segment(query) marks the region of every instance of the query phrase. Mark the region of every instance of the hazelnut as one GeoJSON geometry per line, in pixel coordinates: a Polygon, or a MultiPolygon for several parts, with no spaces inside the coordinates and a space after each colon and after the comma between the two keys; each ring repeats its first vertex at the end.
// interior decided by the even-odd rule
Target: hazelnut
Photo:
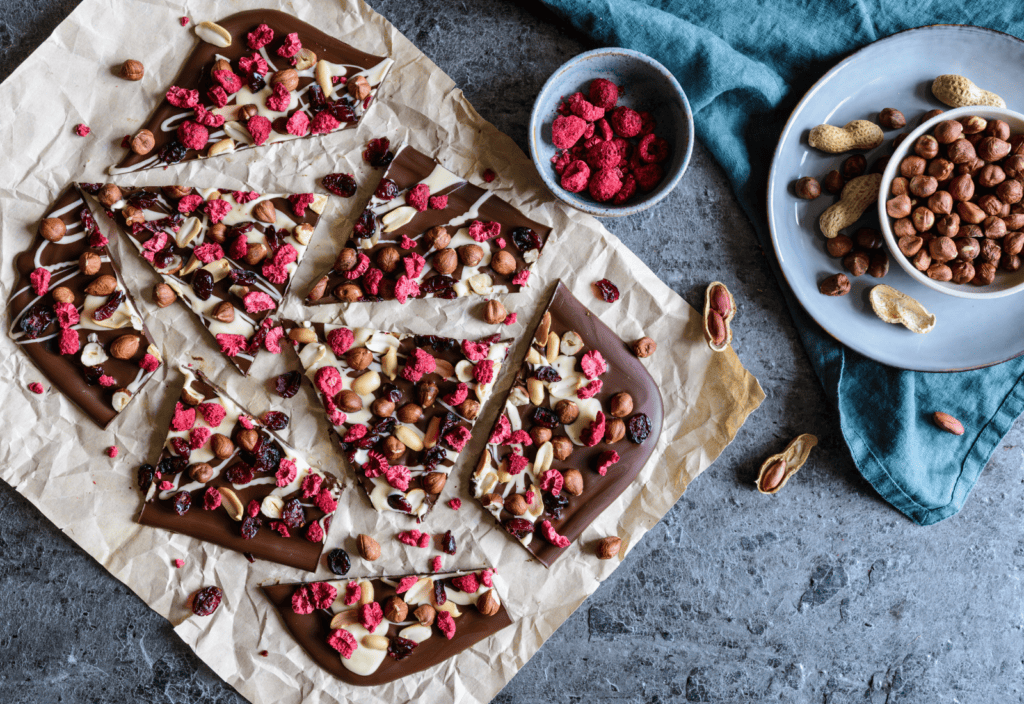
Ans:
{"type": "Polygon", "coordinates": [[[123,62],[120,68],[119,75],[122,79],[133,81],[138,81],[142,79],[144,75],[144,67],[142,63],[136,60],[128,59],[123,62]]]}
{"type": "Polygon", "coordinates": [[[604,442],[611,444],[618,442],[625,437],[625,423],[621,419],[615,418],[607,421],[604,438],[604,442]]]}
{"type": "Polygon", "coordinates": [[[979,142],[976,146],[977,157],[987,162],[999,161],[1009,155],[1011,147],[1007,141],[994,137],[986,137],[979,142]]]}
{"type": "Polygon", "coordinates": [[[102,263],[100,256],[93,252],[88,251],[81,254],[78,263],[79,269],[82,274],[89,276],[95,276],[100,270],[102,263]]]}
{"type": "Polygon", "coordinates": [[[234,445],[228,436],[218,433],[212,436],[211,441],[211,449],[215,456],[220,459],[226,459],[232,455],[234,451],[234,445]]]}
{"type": "Polygon", "coordinates": [[[927,206],[931,211],[937,215],[947,215],[951,214],[954,203],[952,197],[948,191],[937,191],[928,197],[927,206]]]}
{"type": "Polygon", "coordinates": [[[456,269],[458,265],[458,256],[454,250],[446,248],[437,251],[433,256],[433,267],[439,274],[446,275],[451,275],[456,269]]]}
{"type": "Polygon", "coordinates": [[[912,155],[904,158],[900,164],[900,171],[901,175],[909,179],[914,176],[924,174],[927,162],[921,156],[912,155]]]}
{"type": "Polygon", "coordinates": [[[613,558],[618,555],[621,547],[621,539],[614,536],[609,536],[598,541],[595,551],[597,558],[603,560],[608,560],[613,558]]]}
{"type": "Polygon", "coordinates": [[[906,126],[906,120],[902,112],[894,108],[885,108],[879,112],[877,120],[879,125],[886,129],[901,129],[906,126]]]}
{"type": "Polygon", "coordinates": [[[963,132],[963,125],[959,122],[955,120],[945,120],[935,125],[934,130],[935,139],[941,144],[949,144],[959,139],[963,132]]]}
{"type": "Polygon", "coordinates": [[[506,309],[500,301],[492,299],[486,302],[484,306],[484,313],[483,317],[486,322],[493,325],[500,324],[507,318],[508,314],[506,309]]]}
{"type": "Polygon", "coordinates": [[[361,397],[350,389],[345,389],[336,394],[335,401],[339,409],[346,413],[355,413],[363,409],[363,403],[361,397]]]}
{"type": "Polygon", "coordinates": [[[121,214],[126,224],[137,224],[145,221],[145,215],[142,209],[132,205],[128,204],[121,209],[121,214]]]}
{"type": "Polygon", "coordinates": [[[69,287],[64,286],[60,286],[52,290],[51,294],[54,300],[59,303],[73,303],[75,296],[73,292],[69,287]]]}
{"type": "Polygon", "coordinates": [[[969,283],[972,281],[976,274],[975,268],[971,262],[961,261],[954,261],[950,267],[952,274],[952,282],[961,285],[969,283]]]}
{"type": "Polygon", "coordinates": [[[998,198],[998,197],[992,194],[985,194],[976,200],[976,204],[990,216],[994,216],[998,215],[1003,211],[1004,205],[998,198]]]}
{"type": "Polygon", "coordinates": [[[249,266],[254,266],[258,264],[270,254],[269,248],[265,245],[261,243],[249,244],[244,260],[249,266]]]}
{"type": "MultiPolygon", "coordinates": [[[[1005,254],[1017,255],[1021,253],[1024,248],[1024,232],[1017,231],[1008,234],[1002,242],[1002,248],[1005,254]]],[[[971,259],[974,257],[965,257],[961,252],[960,257],[964,259],[971,259]]]]}
{"type": "Polygon", "coordinates": [[[270,80],[271,86],[283,85],[286,90],[293,91],[298,87],[299,78],[298,73],[295,69],[290,68],[281,70],[274,73],[270,80]]]}
{"type": "Polygon", "coordinates": [[[492,616],[498,613],[500,609],[500,603],[493,589],[489,589],[480,596],[477,601],[476,607],[483,616],[492,616]]]}
{"type": "Polygon", "coordinates": [[[567,399],[561,399],[556,405],[554,409],[560,423],[568,425],[574,422],[579,417],[579,409],[576,403],[567,399]]]}
{"type": "Polygon", "coordinates": [[[909,192],[909,181],[906,177],[898,176],[893,178],[890,187],[890,193],[894,196],[907,195],[909,192]]]}
{"type": "Polygon", "coordinates": [[[564,471],[563,476],[563,487],[565,491],[574,496],[579,496],[583,493],[584,489],[583,477],[581,473],[578,469],[571,468],[564,471]]]}
{"type": "Polygon", "coordinates": [[[920,125],[942,114],[944,111],[940,109],[932,109],[923,114],[921,118],[920,125]]]}
{"type": "Polygon", "coordinates": [[[56,243],[60,241],[66,233],[66,227],[64,222],[58,218],[45,218],[40,222],[39,233],[45,240],[56,243]]]}
{"type": "Polygon", "coordinates": [[[619,392],[612,396],[609,402],[609,414],[614,418],[622,418],[632,413],[634,406],[632,396],[627,392],[619,392]]]}
{"type": "Polygon", "coordinates": [[[498,274],[504,276],[512,274],[516,268],[516,261],[514,256],[508,251],[502,250],[495,253],[492,258],[490,264],[491,268],[498,274]]]}
{"type": "Polygon", "coordinates": [[[140,129],[134,134],[130,140],[129,145],[130,150],[137,155],[144,156],[151,152],[155,146],[155,138],[152,132],[147,129],[140,129]]]}
{"type": "Polygon", "coordinates": [[[235,314],[235,307],[228,301],[222,301],[215,307],[212,315],[214,319],[223,323],[230,323],[234,320],[235,314]]]}
{"type": "Polygon", "coordinates": [[[823,280],[819,285],[819,292],[828,296],[842,296],[847,294],[850,290],[850,282],[846,274],[838,273],[823,280]]]}
{"type": "Polygon", "coordinates": [[[910,135],[906,133],[901,133],[894,138],[892,142],[892,147],[895,151],[906,139],[910,135]]]}
{"type": "Polygon", "coordinates": [[[905,256],[910,257],[914,256],[922,247],[925,241],[921,237],[914,235],[902,237],[898,240],[898,246],[900,250],[905,256]]]}
{"type": "Polygon", "coordinates": [[[405,404],[398,409],[397,414],[397,419],[403,423],[410,424],[415,424],[420,420],[423,414],[423,410],[419,405],[410,402],[405,404]]]}
{"type": "Polygon", "coordinates": [[[378,251],[376,258],[377,266],[386,273],[393,273],[401,261],[401,254],[397,247],[391,246],[386,246],[378,251]]]}
{"type": "Polygon", "coordinates": [[[869,264],[869,258],[867,254],[862,252],[852,252],[842,259],[842,266],[854,276],[859,276],[865,273],[869,264]]]}
{"type": "Polygon", "coordinates": [[[276,223],[277,218],[275,206],[271,200],[263,200],[256,204],[252,211],[253,217],[262,222],[270,224],[276,223]]]}
{"type": "Polygon", "coordinates": [[[892,225],[892,229],[894,234],[897,238],[909,235],[913,235],[917,233],[910,218],[908,217],[896,220],[892,225]]]}
{"type": "Polygon", "coordinates": [[[529,432],[531,438],[536,446],[540,445],[551,440],[553,435],[550,429],[539,426],[533,426],[529,432]]]}
{"type": "Polygon", "coordinates": [[[236,440],[241,447],[248,452],[252,452],[260,441],[258,432],[254,429],[242,429],[237,433],[236,440]]]}
{"type": "Polygon", "coordinates": [[[104,184],[97,193],[97,199],[102,205],[108,208],[121,200],[122,194],[120,188],[114,184],[104,184]]]}
{"type": "Polygon", "coordinates": [[[794,187],[797,197],[808,200],[812,200],[821,195],[821,187],[817,179],[810,177],[801,177],[796,183],[794,187]]]}
{"type": "Polygon", "coordinates": [[[362,299],[362,291],[358,285],[353,283],[345,283],[335,288],[334,293],[335,297],[344,302],[356,302],[362,299]]]}
{"type": "Polygon", "coordinates": [[[395,404],[388,398],[381,397],[376,399],[371,405],[371,412],[378,417],[385,418],[392,416],[395,410],[395,404]]]}
{"type": "Polygon", "coordinates": [[[133,334],[126,334],[115,339],[111,344],[110,349],[110,355],[116,359],[125,360],[130,360],[138,351],[140,344],[139,337],[133,334]]]}
{"type": "Polygon", "coordinates": [[[944,263],[952,260],[957,257],[957,248],[952,239],[948,237],[937,237],[928,242],[928,251],[934,263],[944,263]]]}
{"type": "Polygon", "coordinates": [[[951,178],[954,173],[955,165],[947,159],[943,158],[937,158],[930,161],[926,170],[927,174],[934,177],[938,182],[943,182],[951,178]]]}
{"type": "Polygon", "coordinates": [[[926,248],[922,248],[911,260],[914,267],[920,271],[926,271],[931,265],[931,258],[926,248]]]}
{"type": "Polygon", "coordinates": [[[357,76],[349,81],[346,86],[349,94],[357,101],[363,101],[371,94],[372,90],[367,80],[364,76],[357,76]]]}
{"type": "Polygon", "coordinates": [[[840,258],[852,251],[853,246],[853,242],[851,238],[845,235],[840,234],[833,238],[826,240],[826,249],[831,257],[840,258]]]}
{"type": "Polygon", "coordinates": [[[329,281],[329,276],[323,275],[313,286],[308,293],[306,297],[308,302],[316,302],[323,298],[329,281]]]}
{"type": "Polygon", "coordinates": [[[422,381],[417,386],[417,396],[419,404],[422,408],[427,408],[431,406],[438,394],[438,388],[436,383],[432,381],[422,381]]]}
{"type": "Polygon", "coordinates": [[[960,138],[947,145],[947,157],[954,164],[959,165],[973,162],[977,155],[973,144],[963,138],[960,138]]]}
{"type": "Polygon", "coordinates": [[[911,219],[916,230],[920,232],[925,232],[931,229],[935,223],[935,215],[932,211],[925,207],[921,206],[914,209],[911,215],[911,219]]]}
{"type": "Polygon", "coordinates": [[[405,621],[408,615],[409,609],[405,601],[400,596],[393,596],[386,601],[384,613],[386,619],[394,623],[400,623],[405,621]]]}
{"type": "Polygon", "coordinates": [[[848,157],[842,164],[841,172],[844,178],[848,180],[852,179],[864,174],[867,169],[867,165],[866,158],[860,154],[848,157]]]}
{"type": "Polygon", "coordinates": [[[968,116],[959,120],[963,127],[963,133],[969,135],[982,133],[987,127],[987,120],[978,116],[968,116]]]}
{"type": "Polygon", "coordinates": [[[889,216],[895,219],[905,218],[910,215],[912,208],[912,203],[910,197],[904,194],[896,196],[886,201],[886,211],[889,216]]]}
{"type": "Polygon", "coordinates": [[[464,266],[475,266],[479,264],[483,257],[483,250],[479,245],[473,244],[467,244],[457,248],[458,257],[464,266]]]}
{"type": "Polygon", "coordinates": [[[635,356],[639,358],[645,358],[653,355],[657,348],[657,343],[651,338],[646,336],[633,342],[631,348],[635,356]]]}
{"type": "Polygon", "coordinates": [[[937,219],[936,225],[936,229],[939,234],[951,237],[955,237],[959,234],[960,218],[958,213],[951,213],[937,219]]]}
{"type": "Polygon", "coordinates": [[[85,287],[84,292],[89,295],[96,296],[109,296],[117,289],[117,281],[113,275],[101,275],[95,279],[85,287]]]}
{"type": "Polygon", "coordinates": [[[253,104],[247,104],[240,107],[237,114],[238,121],[245,122],[258,114],[258,108],[253,104]]]}
{"type": "Polygon", "coordinates": [[[430,472],[423,477],[421,481],[423,490],[429,494],[440,494],[446,484],[447,476],[441,472],[430,472]]]}
{"type": "Polygon", "coordinates": [[[915,154],[925,159],[931,159],[936,157],[939,152],[939,144],[933,136],[926,134],[918,138],[914,145],[915,154]]]}
{"type": "Polygon", "coordinates": [[[422,604],[417,607],[413,613],[414,616],[420,624],[425,627],[429,627],[433,625],[436,615],[436,611],[433,606],[426,604],[422,604]]]}
{"type": "Polygon", "coordinates": [[[223,244],[226,240],[227,227],[222,223],[213,224],[208,231],[208,235],[210,239],[219,244],[223,244]]]}
{"type": "Polygon", "coordinates": [[[369,367],[373,360],[371,352],[364,347],[351,348],[344,354],[346,361],[350,367],[358,371],[364,370],[369,367]]]}
{"type": "Polygon", "coordinates": [[[349,271],[355,267],[357,263],[358,257],[356,250],[349,247],[344,247],[339,253],[333,266],[333,270],[341,272],[349,271]]]}
{"type": "Polygon", "coordinates": [[[425,242],[432,247],[438,250],[446,248],[450,242],[451,237],[446,228],[442,226],[436,226],[431,228],[424,233],[425,242]]]}
{"type": "Polygon", "coordinates": [[[359,534],[357,538],[357,549],[360,556],[366,560],[372,562],[378,559],[381,555],[380,545],[375,539],[368,535],[364,534],[359,534]]]}
{"type": "Polygon", "coordinates": [[[1008,123],[1002,120],[997,119],[989,122],[985,130],[986,135],[1003,140],[1009,140],[1010,136],[1010,127],[1008,123]]]}
{"type": "Polygon", "coordinates": [[[504,500],[504,509],[515,516],[522,516],[528,509],[528,505],[523,496],[519,494],[511,494],[504,500]]]}
{"type": "Polygon", "coordinates": [[[195,463],[189,469],[189,476],[195,481],[204,484],[214,477],[214,471],[211,465],[207,463],[195,463]]]}
{"type": "Polygon", "coordinates": [[[985,262],[975,267],[975,276],[971,283],[979,286],[992,284],[995,278],[996,270],[995,265],[989,262],[985,262]]]}
{"type": "Polygon", "coordinates": [[[999,263],[999,269],[1011,272],[1017,272],[1021,267],[1021,256],[1008,254],[1005,251],[999,263]]]}
{"type": "Polygon", "coordinates": [[[474,420],[478,417],[481,407],[479,401],[469,398],[468,398],[460,404],[456,408],[461,416],[469,420],[474,420]]]}
{"type": "Polygon", "coordinates": [[[945,282],[952,280],[952,271],[948,265],[933,262],[925,271],[926,276],[934,280],[945,282]]]}
{"type": "Polygon", "coordinates": [[[926,175],[919,175],[911,178],[909,184],[909,189],[911,194],[919,198],[925,198],[931,195],[937,191],[938,185],[937,181],[934,177],[926,175]]]}
{"type": "Polygon", "coordinates": [[[383,444],[383,451],[387,459],[390,461],[398,460],[406,451],[406,445],[396,437],[392,436],[385,437],[383,444]]]}
{"type": "Polygon", "coordinates": [[[1002,201],[1011,205],[1020,202],[1024,196],[1024,185],[1019,180],[1011,179],[999,183],[996,192],[997,197],[1002,201]]]}
{"type": "MultiPolygon", "coordinates": [[[[981,249],[978,239],[966,237],[954,240],[957,250],[957,258],[964,261],[971,261],[975,259],[979,256],[981,249]]],[[[1024,233],[1013,233],[1016,235],[1021,235],[1021,241],[1024,245],[1024,233]]],[[[1004,245],[1010,243],[1012,239],[1008,238],[1004,241],[1004,245]]]]}
{"type": "Polygon", "coordinates": [[[993,188],[997,186],[1006,179],[1006,175],[1002,168],[997,164],[987,164],[977,173],[977,179],[978,185],[987,188],[993,188]]]}
{"type": "Polygon", "coordinates": [[[1024,177],[1024,155],[1018,154],[1014,154],[1003,161],[1001,165],[1005,172],[1009,178],[1017,178],[1024,177]]]}
{"type": "Polygon", "coordinates": [[[985,218],[982,224],[985,237],[993,239],[999,239],[1005,236],[1007,232],[1006,224],[1001,218],[994,216],[990,216],[985,218]]]}
{"type": "Polygon", "coordinates": [[[158,307],[163,308],[167,307],[174,303],[177,297],[173,289],[167,283],[159,283],[154,286],[153,293],[153,297],[155,302],[158,307]]]}
{"type": "Polygon", "coordinates": [[[984,221],[987,215],[979,206],[972,202],[961,202],[957,204],[957,212],[963,222],[977,225],[984,221]]]}
{"type": "Polygon", "coordinates": [[[824,189],[831,194],[835,195],[840,193],[845,185],[845,181],[838,170],[833,170],[827,174],[823,182],[824,189]]]}
{"type": "Polygon", "coordinates": [[[876,173],[880,174],[884,172],[891,158],[889,155],[883,155],[874,161],[871,167],[871,173],[876,173]]]}
{"type": "Polygon", "coordinates": [[[550,441],[553,447],[554,458],[560,461],[566,460],[572,453],[574,449],[572,441],[567,436],[554,436],[550,441]]]}
{"type": "Polygon", "coordinates": [[[994,263],[999,261],[1002,255],[1002,249],[999,243],[987,238],[979,241],[980,250],[977,258],[984,262],[994,263]]]}

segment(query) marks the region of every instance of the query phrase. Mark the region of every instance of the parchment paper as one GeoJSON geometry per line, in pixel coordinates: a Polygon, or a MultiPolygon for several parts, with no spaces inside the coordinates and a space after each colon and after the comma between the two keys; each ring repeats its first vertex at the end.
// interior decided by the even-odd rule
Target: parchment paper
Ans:
{"type": "MultiPolygon", "coordinates": [[[[445,570],[495,564],[508,585],[503,596],[517,624],[436,668],[375,690],[347,687],[320,671],[287,633],[277,615],[256,589],[259,583],[326,578],[326,568],[315,575],[261,561],[250,565],[242,555],[133,522],[141,506],[133,470],[159,452],[180,380],[175,364],[196,355],[209,375],[257,414],[273,404],[293,416],[285,437],[348,482],[326,548],[342,545],[356,556],[353,537],[361,531],[378,537],[385,555],[371,566],[355,557],[351,575],[426,573],[435,550],[413,549],[391,538],[412,525],[408,518],[375,513],[329,441],[321,408],[309,386],[288,402],[268,395],[265,380],[299,364],[292,353],[259,356],[248,380],[236,373],[181,304],[157,310],[149,293],[157,278],[100,218],[167,363],[111,429],[102,433],[57,391],[35,396],[25,386],[43,377],[5,334],[0,340],[0,367],[5,403],[0,405],[0,475],[112,573],[176,626],[176,631],[215,671],[255,704],[312,702],[489,701],[620,562],[594,559],[593,541],[611,533],[623,538],[623,556],[675,503],[690,482],[718,456],[765,395],[731,350],[714,355],[702,341],[699,315],[594,219],[555,204],[526,155],[475,112],[451,80],[384,19],[358,0],[245,3],[192,0],[186,5],[86,0],[0,88],[0,147],[7,158],[0,195],[0,292],[6,299],[13,284],[13,257],[26,246],[45,208],[69,180],[105,181],[105,169],[121,155],[120,140],[147,118],[194,44],[193,24],[259,5],[279,7],[367,52],[392,56],[397,64],[359,130],[133,175],[121,184],[252,187],[262,192],[306,192],[327,172],[354,172],[362,187],[354,199],[332,199],[292,289],[301,296],[315,276],[326,269],[380,175],[360,162],[361,147],[374,136],[405,140],[476,183],[488,166],[500,176],[490,187],[534,218],[555,228],[527,291],[506,299],[520,323],[501,331],[520,336],[534,325],[537,311],[558,278],[627,341],[648,334],[660,344],[646,363],[665,396],[665,425],[655,453],[638,479],[549,571],[503,533],[469,496],[469,476],[504,392],[498,392],[478,422],[478,433],[445,490],[465,503],[458,513],[440,503],[423,526],[434,535],[452,528],[460,547],[456,557],[444,556],[445,570]],[[184,603],[193,590],[214,583],[224,588],[225,602],[211,618],[190,617],[184,603]],[[590,292],[590,282],[606,276],[619,284],[623,297],[615,304],[602,303],[590,292]],[[134,84],[115,77],[125,58],[141,59],[147,69],[144,80],[134,84]],[[75,137],[72,127],[82,121],[94,129],[88,138],[75,137]],[[111,461],[102,452],[110,444],[121,446],[120,458],[111,461]],[[176,19],[187,14],[193,22],[183,29],[176,19]]],[[[416,301],[406,305],[355,305],[341,315],[346,324],[472,337],[494,332],[479,319],[479,301],[416,301]]],[[[305,309],[294,294],[282,312],[296,318],[333,319],[338,309],[305,309]]],[[[507,369],[517,367],[526,349],[521,343],[513,350],[507,369]]]]}

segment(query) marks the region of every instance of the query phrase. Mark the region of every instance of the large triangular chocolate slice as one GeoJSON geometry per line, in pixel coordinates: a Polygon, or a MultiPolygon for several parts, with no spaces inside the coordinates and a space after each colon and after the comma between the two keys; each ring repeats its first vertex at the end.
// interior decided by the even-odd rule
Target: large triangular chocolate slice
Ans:
{"type": "Polygon", "coordinates": [[[309,378],[316,389],[342,449],[376,510],[393,511],[422,518],[436,502],[462,449],[469,440],[477,415],[490,396],[512,341],[495,338],[479,341],[386,332],[321,323],[298,323],[286,319],[283,323],[309,378]]]}
{"type": "Polygon", "coordinates": [[[490,514],[544,564],[550,566],[637,476],[655,449],[663,421],[663,400],[654,380],[625,343],[559,283],[535,333],[531,346],[472,478],[473,493],[490,514]]]}
{"type": "Polygon", "coordinates": [[[470,572],[349,581],[345,580],[304,584],[285,584],[262,586],[263,591],[281,614],[286,626],[305,651],[323,668],[346,683],[359,686],[381,685],[435,666],[512,624],[512,620],[498,594],[498,578],[492,569],[470,572]]]}
{"type": "Polygon", "coordinates": [[[310,194],[260,194],[255,192],[192,188],[187,186],[120,188],[112,184],[81,184],[82,188],[95,195],[96,201],[170,288],[156,294],[158,305],[165,306],[179,298],[214,336],[223,354],[245,375],[261,349],[279,352],[279,331],[274,333],[269,316],[279,307],[290,286],[292,276],[304,256],[328,197],[310,194]]]}
{"type": "Polygon", "coordinates": [[[139,483],[146,499],[138,523],[164,528],[260,558],[311,571],[315,571],[343,487],[334,476],[310,465],[303,455],[267,428],[280,426],[281,414],[256,418],[196,370],[183,366],[184,384],[159,459],[152,465],[145,465],[139,469],[139,483]]]}
{"type": "Polygon", "coordinates": [[[370,55],[340,41],[281,11],[261,9],[242,12],[216,22],[201,22],[194,27],[199,40],[171,87],[143,129],[128,139],[129,153],[109,172],[113,175],[220,155],[286,141],[320,135],[356,126],[371,104],[393,63],[390,58],[370,55]]]}
{"type": "Polygon", "coordinates": [[[337,256],[331,270],[316,282],[305,300],[310,305],[342,302],[396,300],[402,303],[409,299],[426,297],[448,299],[466,296],[495,296],[518,291],[529,284],[532,264],[539,258],[552,229],[531,220],[496,195],[457,176],[434,159],[407,145],[398,148],[368,205],[355,224],[351,238],[337,256]]]}
{"type": "Polygon", "coordinates": [[[30,248],[16,257],[15,265],[19,277],[8,304],[11,336],[45,376],[100,426],[105,428],[140,392],[162,361],[109,251],[106,237],[100,230],[80,192],[70,185],[45,215],[30,248]]]}

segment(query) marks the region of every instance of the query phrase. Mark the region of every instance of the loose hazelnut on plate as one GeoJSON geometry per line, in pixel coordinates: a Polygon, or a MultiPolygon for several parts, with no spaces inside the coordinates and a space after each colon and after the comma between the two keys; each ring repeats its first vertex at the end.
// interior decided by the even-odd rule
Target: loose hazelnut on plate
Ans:
{"type": "Polygon", "coordinates": [[[491,268],[497,273],[504,276],[513,273],[516,268],[516,264],[515,257],[508,251],[501,250],[495,253],[492,258],[490,264],[491,268]]]}
{"type": "Polygon", "coordinates": [[[828,296],[842,296],[848,294],[851,286],[849,279],[845,274],[839,273],[824,279],[819,285],[819,292],[828,296]]]}
{"type": "Polygon", "coordinates": [[[131,81],[138,81],[142,79],[144,75],[144,67],[142,63],[136,60],[128,59],[123,62],[120,68],[119,74],[121,78],[131,81]]]}
{"type": "Polygon", "coordinates": [[[129,147],[132,152],[138,155],[143,156],[151,152],[155,146],[155,138],[152,132],[147,129],[140,129],[131,139],[129,143],[129,147]]]}
{"type": "Polygon", "coordinates": [[[167,307],[174,303],[178,295],[173,290],[167,283],[160,283],[155,285],[153,293],[154,300],[158,307],[163,308],[167,307]]]}
{"type": "Polygon", "coordinates": [[[858,154],[848,158],[843,162],[841,172],[844,178],[848,180],[862,175],[866,172],[867,166],[866,158],[862,155],[858,154]]]}
{"type": "Polygon", "coordinates": [[[66,233],[66,227],[63,221],[58,218],[45,218],[40,222],[39,233],[45,240],[56,243],[60,241],[66,233]]]}
{"type": "Polygon", "coordinates": [[[885,108],[879,112],[878,119],[878,124],[885,129],[901,129],[906,126],[906,120],[902,112],[894,108],[885,108]]]}
{"type": "Polygon", "coordinates": [[[827,174],[823,182],[823,186],[828,193],[835,195],[840,193],[845,185],[845,181],[838,170],[833,170],[827,174]]]}
{"type": "Polygon", "coordinates": [[[381,551],[379,543],[372,537],[365,534],[360,534],[357,539],[357,548],[360,556],[364,559],[371,562],[377,560],[381,555],[381,551]]]}
{"type": "Polygon", "coordinates": [[[506,319],[508,315],[506,308],[500,301],[492,299],[486,302],[484,306],[484,320],[489,324],[493,325],[502,323],[506,319]]]}
{"type": "Polygon", "coordinates": [[[821,187],[817,179],[810,177],[803,177],[798,180],[794,187],[796,195],[800,198],[808,200],[812,200],[818,197],[821,193],[821,187]]]}

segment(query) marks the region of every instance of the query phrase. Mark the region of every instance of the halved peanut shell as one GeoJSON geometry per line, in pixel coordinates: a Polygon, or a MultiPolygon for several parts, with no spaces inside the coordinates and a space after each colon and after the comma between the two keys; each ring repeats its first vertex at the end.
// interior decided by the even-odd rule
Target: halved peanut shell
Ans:
{"type": "Polygon", "coordinates": [[[723,283],[715,281],[707,286],[702,325],[704,336],[710,348],[717,352],[723,351],[731,344],[732,336],[730,322],[736,314],[736,304],[731,294],[723,283]]]}
{"type": "Polygon", "coordinates": [[[819,442],[815,435],[807,434],[801,434],[790,442],[782,452],[771,456],[765,460],[760,469],[757,481],[757,488],[760,493],[767,494],[776,494],[788,481],[806,462],[811,450],[819,442]]]}
{"type": "Polygon", "coordinates": [[[879,318],[888,323],[901,324],[913,332],[923,334],[932,330],[936,323],[936,317],[928,312],[921,303],[907,295],[887,285],[877,285],[870,291],[869,298],[873,310],[879,318]]]}

